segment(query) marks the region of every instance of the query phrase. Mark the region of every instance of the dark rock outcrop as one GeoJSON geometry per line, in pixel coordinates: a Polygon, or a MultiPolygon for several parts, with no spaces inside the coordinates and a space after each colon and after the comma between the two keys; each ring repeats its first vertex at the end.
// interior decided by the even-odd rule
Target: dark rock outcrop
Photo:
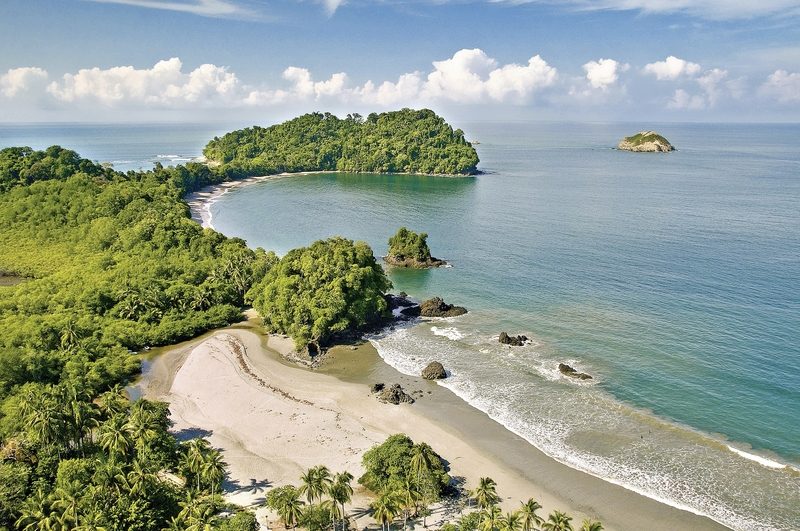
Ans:
{"type": "Polygon", "coordinates": [[[445,303],[440,297],[435,297],[425,301],[420,304],[420,315],[424,317],[452,317],[462,315],[467,313],[467,308],[456,306],[445,303]]]}
{"type": "Polygon", "coordinates": [[[408,299],[407,295],[401,292],[399,295],[388,294],[384,295],[385,300],[386,300],[390,310],[393,310],[399,308],[406,308],[411,307],[416,305],[416,303],[408,299]]]}
{"type": "Polygon", "coordinates": [[[421,269],[441,267],[447,265],[447,261],[432,257],[424,261],[421,261],[414,258],[400,256],[388,255],[384,257],[384,261],[388,264],[397,267],[404,267],[408,268],[421,269]]]}
{"type": "Polygon", "coordinates": [[[420,305],[413,305],[415,306],[406,307],[400,311],[401,315],[412,318],[415,317],[419,317],[421,313],[420,305]]]}
{"type": "Polygon", "coordinates": [[[528,339],[526,336],[522,335],[514,336],[509,336],[505,331],[500,333],[499,339],[499,343],[512,346],[523,346],[528,339]]]}
{"type": "Polygon", "coordinates": [[[378,399],[383,402],[398,405],[401,403],[414,403],[414,398],[407,394],[399,384],[393,384],[390,388],[385,388],[378,393],[378,399]]]}
{"type": "Polygon", "coordinates": [[[558,367],[560,372],[566,376],[582,380],[587,380],[592,379],[592,376],[588,374],[580,372],[568,365],[560,362],[558,367]]]}
{"type": "Polygon", "coordinates": [[[423,379],[430,380],[434,380],[443,379],[447,377],[446,370],[440,362],[434,361],[429,364],[422,370],[421,375],[423,379]]]}
{"type": "Polygon", "coordinates": [[[385,384],[383,383],[376,383],[372,385],[371,389],[371,393],[376,393],[380,392],[385,388],[385,384]]]}

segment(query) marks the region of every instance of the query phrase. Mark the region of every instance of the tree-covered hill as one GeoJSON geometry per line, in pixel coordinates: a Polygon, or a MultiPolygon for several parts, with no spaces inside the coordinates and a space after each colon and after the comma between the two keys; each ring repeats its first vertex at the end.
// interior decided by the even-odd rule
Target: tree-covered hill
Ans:
{"type": "Polygon", "coordinates": [[[477,154],[460,129],[455,130],[432,111],[405,109],[381,114],[372,113],[364,119],[358,114],[341,119],[329,113],[312,113],[266,128],[256,126],[232,132],[210,141],[203,153],[212,164],[217,164],[230,178],[286,172],[339,170],[343,171],[466,175],[475,173],[479,160],[477,154]]]}
{"type": "Polygon", "coordinates": [[[194,480],[193,471],[180,468],[181,451],[166,431],[166,407],[139,402],[131,410],[115,386],[125,383],[139,371],[140,358],[131,352],[145,346],[176,342],[240,319],[243,297],[255,279],[263,277],[277,259],[262,250],[250,250],[242,240],[229,238],[193,223],[181,195],[219,178],[202,164],[123,174],[82,159],[77,153],[54,146],[42,152],[20,147],[0,150],[0,273],[13,273],[25,281],[0,289],[0,528],[162,529],[174,519],[178,528],[188,528],[192,515],[178,504],[192,491],[192,512],[202,503],[214,505],[213,518],[223,504],[215,495],[222,477],[222,464],[216,462],[213,478],[198,480],[187,489],[160,481],[157,475],[166,468],[194,480]]]}

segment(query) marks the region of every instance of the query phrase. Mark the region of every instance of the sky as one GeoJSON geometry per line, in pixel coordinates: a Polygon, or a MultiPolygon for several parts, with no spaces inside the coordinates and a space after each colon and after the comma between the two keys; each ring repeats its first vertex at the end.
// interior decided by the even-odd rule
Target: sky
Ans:
{"type": "Polygon", "coordinates": [[[429,107],[453,120],[530,120],[800,122],[800,0],[0,0],[0,122],[251,121],[270,124],[304,112],[365,113],[408,107],[429,107]]]}

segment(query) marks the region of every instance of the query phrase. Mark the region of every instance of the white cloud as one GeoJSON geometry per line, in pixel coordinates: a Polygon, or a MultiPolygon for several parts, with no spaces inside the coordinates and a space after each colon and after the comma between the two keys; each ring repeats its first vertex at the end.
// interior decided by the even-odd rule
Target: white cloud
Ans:
{"type": "Polygon", "coordinates": [[[419,72],[414,72],[401,75],[396,83],[395,82],[385,81],[377,86],[371,81],[367,81],[362,87],[355,89],[355,93],[362,102],[369,104],[377,104],[383,106],[387,106],[401,104],[411,102],[418,98],[422,90],[423,83],[422,78],[419,72]]]}
{"type": "Polygon", "coordinates": [[[713,107],[717,102],[721,95],[724,87],[721,87],[722,82],[728,77],[728,71],[721,69],[715,68],[706,72],[696,80],[701,89],[704,91],[706,100],[709,107],[713,107]]]}
{"type": "Polygon", "coordinates": [[[673,56],[668,56],[665,60],[652,63],[646,65],[643,70],[644,73],[653,75],[659,80],[675,80],[682,76],[692,77],[701,71],[701,67],[699,64],[690,62],[673,56]]]}
{"type": "Polygon", "coordinates": [[[29,91],[37,85],[41,86],[48,78],[48,73],[43,69],[36,67],[24,67],[20,68],[10,69],[0,77],[0,93],[9,98],[15,97],[18,94],[29,91]]]}
{"type": "Polygon", "coordinates": [[[706,108],[706,101],[702,96],[696,95],[691,95],[683,89],[677,89],[672,97],[666,106],[671,109],[677,109],[700,110],[706,108]]]}
{"type": "Polygon", "coordinates": [[[326,97],[331,98],[337,98],[345,95],[349,92],[347,88],[348,80],[346,73],[335,73],[326,81],[314,81],[311,73],[308,69],[292,66],[284,70],[282,78],[291,83],[289,90],[281,89],[252,90],[243,98],[243,103],[257,106],[272,105],[295,101],[302,101],[319,100],[326,97]]]}
{"type": "Polygon", "coordinates": [[[619,73],[629,70],[629,64],[622,64],[612,59],[604,59],[602,58],[597,61],[591,61],[583,65],[583,68],[586,73],[586,78],[591,87],[597,89],[606,90],[617,82],[619,77],[619,73]]]}
{"type": "Polygon", "coordinates": [[[322,5],[324,6],[327,13],[331,15],[342,5],[346,3],[345,0],[321,0],[322,5]]]}
{"type": "MultiPolygon", "coordinates": [[[[650,97],[653,85],[638,77],[624,79],[621,74],[630,68],[628,64],[607,58],[592,60],[582,64],[582,72],[563,75],[537,54],[524,63],[502,63],[479,49],[461,49],[445,60],[433,61],[429,70],[404,73],[392,80],[355,82],[343,71],[318,79],[306,68],[291,66],[283,70],[281,82],[275,85],[246,84],[224,65],[204,64],[190,70],[177,58],[162,60],[149,67],[122,66],[107,68],[86,68],[54,78],[39,67],[15,68],[0,75],[0,114],[21,116],[56,112],[73,119],[89,116],[137,116],[146,110],[153,113],[171,110],[214,111],[224,109],[245,113],[250,109],[267,109],[271,112],[320,109],[360,111],[404,106],[442,108],[450,104],[492,106],[531,104],[531,108],[559,112],[579,106],[584,109],[611,109],[650,97]]],[[[648,64],[643,70],[657,78],[674,82],[664,95],[662,109],[702,110],[720,107],[724,109],[755,95],[753,85],[744,77],[732,78],[727,70],[718,67],[702,71],[699,65],[672,56],[663,61],[648,64]]],[[[756,91],[759,96],[777,103],[794,104],[800,101],[800,74],[777,69],[756,91]]]]}
{"type": "Polygon", "coordinates": [[[760,94],[776,99],[779,103],[800,103],[800,73],[790,73],[785,70],[777,70],[771,74],[761,86],[759,90],[760,94]]]}
{"type": "Polygon", "coordinates": [[[797,15],[800,11],[800,0],[643,0],[490,0],[514,4],[534,3],[570,5],[579,10],[614,10],[621,11],[634,10],[646,13],[685,13],[703,18],[722,19],[749,18],[763,16],[797,15]]]}
{"type": "Polygon", "coordinates": [[[531,57],[526,65],[510,64],[499,66],[496,60],[487,56],[485,52],[479,49],[462,49],[446,60],[433,62],[434,71],[429,74],[422,90],[422,95],[427,98],[448,100],[459,103],[478,103],[490,100],[498,102],[515,101],[524,101],[539,89],[554,84],[558,72],[538,55],[531,57]]]}
{"type": "Polygon", "coordinates": [[[174,11],[181,12],[210,17],[224,17],[241,16],[250,14],[250,11],[246,10],[233,1],[229,0],[187,0],[183,1],[169,0],[88,0],[97,3],[106,3],[121,4],[145,8],[174,11]]]}
{"type": "Polygon", "coordinates": [[[481,49],[462,49],[457,52],[449,59],[433,62],[434,71],[429,74],[425,86],[425,91],[431,98],[442,98],[464,103],[477,102],[481,100],[485,93],[483,78],[496,68],[497,62],[488,56],[481,49]]]}
{"type": "Polygon", "coordinates": [[[143,104],[156,105],[193,104],[210,105],[216,103],[233,101],[236,97],[239,87],[239,82],[235,74],[228,72],[227,68],[205,63],[189,73],[182,73],[182,63],[178,57],[160,61],[148,69],[137,69],[132,66],[113,67],[108,69],[93,68],[80,70],[75,74],[65,74],[60,82],[54,80],[46,90],[57,100],[64,102],[93,101],[109,106],[117,104],[143,104]]]}
{"type": "Polygon", "coordinates": [[[538,55],[531,57],[526,65],[509,64],[494,70],[490,73],[485,85],[489,97],[496,101],[501,102],[513,100],[523,103],[533,93],[539,89],[552,85],[557,80],[557,71],[538,55]]]}

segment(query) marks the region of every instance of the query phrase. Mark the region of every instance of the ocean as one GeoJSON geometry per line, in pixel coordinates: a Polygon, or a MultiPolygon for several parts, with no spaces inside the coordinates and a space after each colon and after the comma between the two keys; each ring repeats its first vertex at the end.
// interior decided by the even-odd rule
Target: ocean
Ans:
{"type": "MultiPolygon", "coordinates": [[[[437,295],[471,310],[466,316],[405,326],[371,338],[383,360],[401,371],[415,376],[428,361],[439,360],[452,373],[443,385],[557,460],[646,495],[710,517],[735,529],[800,529],[800,150],[796,143],[800,125],[660,124],[614,123],[457,123],[476,144],[484,174],[466,178],[389,175],[320,174],[286,177],[237,188],[222,195],[209,207],[215,229],[279,253],[335,234],[368,242],[379,256],[387,251],[387,239],[401,226],[428,233],[432,253],[454,267],[422,271],[390,270],[395,289],[420,299],[437,295]],[[678,148],[670,154],[635,154],[612,149],[620,138],[643,129],[656,129],[678,148]],[[525,347],[503,347],[496,339],[501,331],[533,338],[525,347]],[[577,382],[558,373],[561,361],[593,376],[592,381],[577,382]]],[[[242,124],[182,125],[0,125],[0,146],[27,144],[38,148],[57,143],[122,170],[152,167],[153,162],[178,163],[198,157],[206,140],[242,124]]]]}

